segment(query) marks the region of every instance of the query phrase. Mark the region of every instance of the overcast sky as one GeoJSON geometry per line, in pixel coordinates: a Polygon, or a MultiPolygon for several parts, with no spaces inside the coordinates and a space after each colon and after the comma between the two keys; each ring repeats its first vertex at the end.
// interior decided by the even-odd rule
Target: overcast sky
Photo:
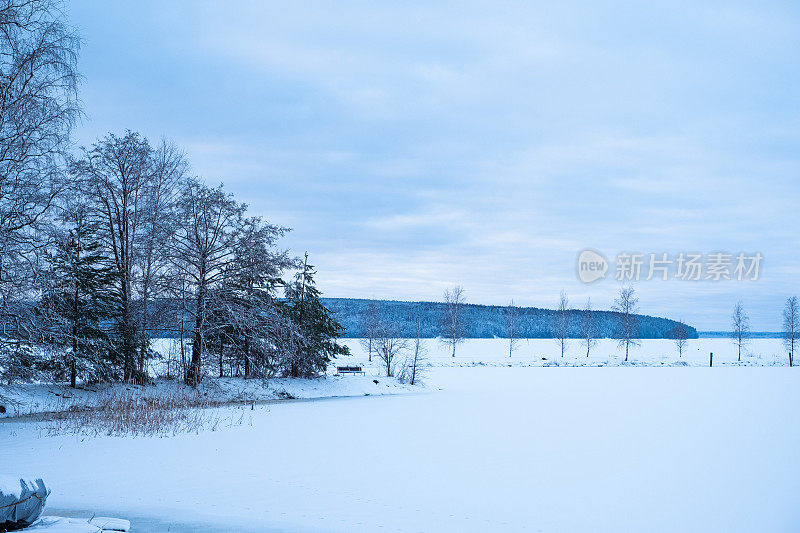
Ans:
{"type": "Polygon", "coordinates": [[[76,135],[84,145],[109,131],[137,130],[155,141],[163,135],[184,148],[197,175],[226,187],[269,221],[294,228],[283,244],[299,255],[306,249],[319,270],[319,287],[329,296],[437,300],[446,286],[462,284],[471,303],[554,306],[563,287],[577,307],[590,295],[596,308],[609,308],[619,285],[612,269],[607,279],[585,286],[576,276],[576,255],[587,247],[614,259],[619,252],[665,253],[760,252],[764,257],[759,281],[642,281],[635,284],[643,313],[683,319],[702,330],[728,329],[731,309],[740,298],[751,315],[754,330],[778,330],[785,297],[800,293],[797,201],[800,196],[800,5],[796,2],[521,2],[517,3],[423,2],[80,2],[68,4],[69,16],[84,38],[80,67],[85,77],[81,95],[88,116],[76,135]]]}

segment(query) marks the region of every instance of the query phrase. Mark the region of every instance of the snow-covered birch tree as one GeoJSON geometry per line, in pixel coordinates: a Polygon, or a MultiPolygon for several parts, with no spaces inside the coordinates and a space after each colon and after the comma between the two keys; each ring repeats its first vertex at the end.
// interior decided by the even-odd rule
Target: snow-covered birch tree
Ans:
{"type": "Polygon", "coordinates": [[[519,310],[514,304],[513,298],[505,309],[506,327],[509,349],[509,357],[511,358],[514,350],[516,349],[519,343],[518,333],[519,327],[519,310]]]}
{"type": "Polygon", "coordinates": [[[569,306],[569,301],[566,293],[563,289],[560,294],[558,306],[553,316],[553,335],[559,345],[562,359],[563,358],[569,342],[570,311],[569,306]]]}
{"type": "Polygon", "coordinates": [[[452,350],[452,357],[456,357],[456,346],[464,341],[465,333],[465,318],[463,315],[463,310],[466,300],[463,287],[457,285],[450,289],[445,290],[443,296],[444,304],[444,313],[442,319],[442,342],[450,346],[452,350]]]}
{"type": "Polygon", "coordinates": [[[750,332],[749,319],[742,302],[738,301],[734,307],[731,317],[731,323],[732,327],[731,336],[732,342],[736,345],[738,354],[737,361],[741,361],[742,350],[749,342],[749,336],[750,332]]]}
{"type": "Polygon", "coordinates": [[[797,342],[798,326],[800,326],[800,310],[797,297],[793,296],[787,299],[783,312],[783,338],[784,344],[788,352],[789,360],[789,366],[793,367],[793,357],[797,342]]]}
{"type": "Polygon", "coordinates": [[[679,358],[682,358],[682,353],[686,346],[688,341],[688,331],[685,324],[680,320],[678,324],[675,329],[673,334],[673,338],[677,349],[679,353],[679,358]]]}
{"type": "Polygon", "coordinates": [[[582,312],[581,330],[582,332],[582,341],[586,349],[586,357],[589,357],[591,348],[595,346],[597,342],[597,330],[594,313],[592,309],[591,298],[588,298],[585,306],[582,312]]]}
{"type": "Polygon", "coordinates": [[[631,286],[624,286],[619,289],[619,292],[612,309],[617,315],[617,324],[618,346],[625,349],[625,361],[628,361],[630,348],[640,345],[638,321],[636,313],[638,312],[638,298],[635,294],[635,289],[631,286]]]}

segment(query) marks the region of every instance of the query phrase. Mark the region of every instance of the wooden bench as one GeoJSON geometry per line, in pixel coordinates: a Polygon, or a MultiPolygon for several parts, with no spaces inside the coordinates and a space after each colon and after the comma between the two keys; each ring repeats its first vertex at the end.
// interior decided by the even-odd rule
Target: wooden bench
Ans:
{"type": "Polygon", "coordinates": [[[338,366],[336,375],[349,374],[357,374],[366,375],[361,366],[338,366]]]}

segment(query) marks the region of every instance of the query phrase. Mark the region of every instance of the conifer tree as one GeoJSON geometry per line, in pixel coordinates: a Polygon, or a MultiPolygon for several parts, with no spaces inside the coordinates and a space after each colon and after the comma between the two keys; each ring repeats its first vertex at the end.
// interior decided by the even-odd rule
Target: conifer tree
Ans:
{"type": "Polygon", "coordinates": [[[103,254],[101,244],[96,236],[97,226],[89,222],[84,209],[79,208],[70,214],[69,227],[57,244],[52,262],[50,288],[44,292],[42,308],[54,325],[52,335],[54,344],[69,347],[65,370],[69,373],[70,385],[75,388],[79,373],[90,379],[98,379],[112,377],[114,364],[120,363],[112,338],[105,325],[113,315],[117,305],[113,289],[115,274],[108,258],[103,254]]]}
{"type": "Polygon", "coordinates": [[[291,377],[313,377],[324,373],[329,362],[337,356],[349,354],[349,349],[337,343],[336,339],[342,336],[344,328],[321,302],[321,292],[316,288],[314,277],[316,273],[313,266],[308,263],[308,255],[306,252],[304,262],[294,281],[286,286],[286,312],[299,330],[302,340],[289,356],[288,367],[283,371],[291,377]]]}

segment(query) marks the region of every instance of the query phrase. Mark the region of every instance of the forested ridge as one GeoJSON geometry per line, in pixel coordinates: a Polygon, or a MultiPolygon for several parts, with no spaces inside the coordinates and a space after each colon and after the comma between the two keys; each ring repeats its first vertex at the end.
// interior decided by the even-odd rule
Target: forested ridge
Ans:
{"type": "MultiPolygon", "coordinates": [[[[337,319],[345,328],[344,336],[350,338],[365,337],[363,318],[371,306],[377,307],[384,319],[396,323],[403,336],[414,337],[414,325],[413,315],[417,306],[424,317],[423,336],[429,338],[441,336],[441,321],[445,311],[445,304],[440,302],[419,302],[342,298],[322,298],[324,305],[333,312],[337,319]]],[[[463,304],[464,336],[470,338],[507,337],[507,306],[494,306],[474,304],[463,304]]],[[[518,317],[516,336],[520,338],[554,338],[553,327],[557,310],[531,307],[515,307],[518,317]]],[[[681,324],[673,320],[645,315],[636,315],[638,319],[639,335],[644,339],[674,338],[675,329],[681,324]]],[[[598,338],[618,338],[618,314],[611,311],[593,310],[598,338]]],[[[584,309],[570,309],[568,313],[569,319],[568,336],[572,338],[583,338],[582,321],[584,309]]],[[[697,331],[694,327],[686,326],[688,338],[697,338],[697,331]]]]}

